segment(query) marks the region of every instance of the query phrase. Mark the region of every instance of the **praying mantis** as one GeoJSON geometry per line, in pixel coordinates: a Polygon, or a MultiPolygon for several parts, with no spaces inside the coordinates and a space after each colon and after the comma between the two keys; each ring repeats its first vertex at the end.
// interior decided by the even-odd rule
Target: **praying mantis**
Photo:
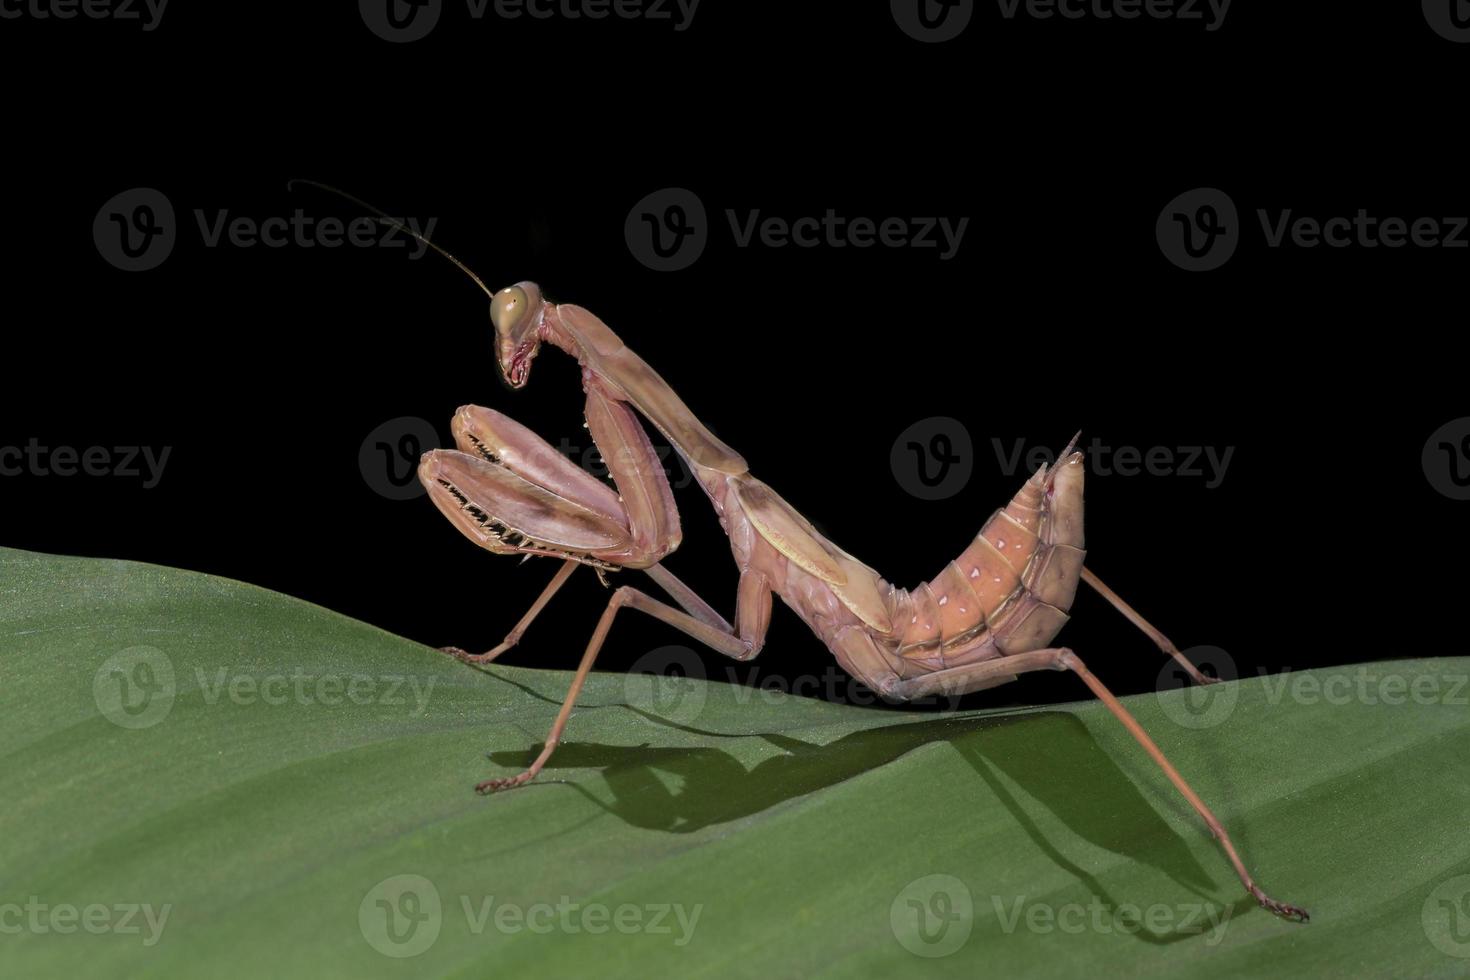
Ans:
{"type": "Polygon", "coordinates": [[[1200,684],[1211,683],[1170,641],[1084,566],[1083,511],[1084,464],[1074,438],[1053,464],[1039,467],[1005,506],[992,514],[971,544],[933,579],[912,590],[897,588],[828,539],[766,484],[751,474],[745,459],[711,433],[658,374],[597,317],[578,305],[551,303],[531,281],[495,290],[454,256],[366,203],[326,185],[303,181],[341,195],[430,246],[463,271],[488,295],[499,371],[512,390],[524,387],[539,349],[548,344],[574,358],[581,367],[586,423],[617,491],[562,455],[533,431],[496,410],[467,404],[452,419],[455,448],[424,453],[417,473],[435,507],[466,537],[489,552],[553,558],[561,562],[550,582],[499,645],[481,655],[445,648],[467,664],[488,664],[514,646],[580,564],[600,575],[624,569],[642,569],[673,601],[673,605],[627,584],[612,591],[538,756],[518,775],[485,780],[475,790],[487,794],[523,785],[538,776],[562,739],[576,700],[621,609],[643,611],[724,655],[744,662],[758,655],[764,644],[776,595],[802,619],[847,672],[884,698],[903,701],[938,694],[954,696],[1004,684],[1031,670],[1074,672],[1149,755],[1207,825],[1247,890],[1264,908],[1289,919],[1308,921],[1307,911],[1272,898],[1256,884],[1222,825],[1137,721],[1071,649],[1050,645],[1065,623],[1080,582],[1087,582],[1200,684]],[[682,543],[680,519],[665,472],[639,417],[653,425],[685,462],[716,511],[740,572],[733,624],[659,563],[682,543]]]}

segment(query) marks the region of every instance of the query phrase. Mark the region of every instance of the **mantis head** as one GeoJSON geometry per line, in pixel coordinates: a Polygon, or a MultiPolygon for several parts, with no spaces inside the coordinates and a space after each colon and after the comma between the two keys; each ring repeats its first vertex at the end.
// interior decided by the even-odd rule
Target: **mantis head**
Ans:
{"type": "Polygon", "coordinates": [[[530,282],[522,282],[494,293],[491,299],[490,318],[495,329],[498,360],[504,380],[514,389],[522,388],[528,379],[531,362],[537,354],[541,341],[540,331],[545,304],[538,285],[530,282]]]}

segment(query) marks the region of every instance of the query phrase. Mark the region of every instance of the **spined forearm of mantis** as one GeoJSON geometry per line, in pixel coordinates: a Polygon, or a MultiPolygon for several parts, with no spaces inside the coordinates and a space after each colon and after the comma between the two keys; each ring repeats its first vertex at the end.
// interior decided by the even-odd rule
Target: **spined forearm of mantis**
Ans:
{"type": "Polygon", "coordinates": [[[479,783],[477,791],[494,793],[535,779],[561,740],[576,700],[620,609],[641,610],[737,661],[756,657],[763,645],[776,595],[806,623],[848,673],[887,699],[907,700],[938,693],[954,696],[1010,682],[1023,672],[1047,669],[1075,672],[1145,750],[1208,826],[1250,894],[1273,913],[1306,922],[1307,911],[1269,897],[1253,880],[1224,827],[1135,719],[1071,649],[1050,644],[1064,625],[1079,582],[1087,582],[1200,683],[1212,683],[1163,635],[1083,566],[1083,458],[1072,446],[1026,481],[1006,506],[993,512],[971,544],[932,579],[911,590],[897,588],[830,541],[749,470],[745,460],[706,429],[665,381],[593,314],[577,305],[549,303],[535,284],[524,282],[495,292],[446,251],[416,235],[462,269],[488,294],[500,371],[511,388],[523,387],[541,346],[549,344],[576,359],[581,366],[587,427],[603,457],[617,492],[573,463],[530,430],[491,408],[461,407],[451,425],[457,449],[425,453],[418,474],[435,505],[465,536],[490,552],[556,558],[560,567],[538,599],[498,646],[479,656],[448,648],[467,663],[486,664],[514,645],[580,564],[605,572],[641,568],[669,595],[672,605],[629,585],[616,588],[598,622],[540,753],[522,773],[479,783]],[[638,416],[653,425],[684,459],[718,514],[739,572],[733,624],[658,563],[681,544],[680,522],[668,480],[638,416]]]}

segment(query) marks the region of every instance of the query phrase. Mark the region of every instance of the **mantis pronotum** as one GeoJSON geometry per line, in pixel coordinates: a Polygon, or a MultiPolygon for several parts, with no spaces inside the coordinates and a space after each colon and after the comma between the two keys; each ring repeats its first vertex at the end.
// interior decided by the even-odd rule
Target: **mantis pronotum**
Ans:
{"type": "Polygon", "coordinates": [[[745,460],[706,429],[669,386],[598,318],[579,306],[547,302],[536,285],[527,281],[494,292],[460,260],[362,201],[343,195],[446,256],[489,295],[500,370],[511,388],[523,387],[542,343],[562,349],[581,365],[587,425],[618,492],[576,465],[527,428],[490,408],[463,406],[452,421],[456,449],[425,453],[418,474],[435,505],[466,537],[494,553],[552,557],[562,562],[551,581],[501,644],[481,655],[447,649],[469,664],[487,664],[512,647],[580,564],[604,572],[641,568],[675,601],[672,605],[628,585],[616,588],[599,620],[540,753],[524,772],[476,785],[482,794],[520,786],[539,774],[561,739],[576,700],[618,613],[624,607],[646,612],[726,656],[746,661],[761,652],[775,594],[817,634],[847,672],[887,699],[909,700],[937,693],[957,695],[1010,682],[1023,672],[1047,669],[1074,671],[1141,745],[1209,827],[1250,894],[1274,913],[1305,922],[1307,911],[1271,898],[1255,883],[1222,825],[1133,717],[1072,650],[1049,645],[1066,621],[1079,581],[1086,581],[1200,683],[1212,683],[1177,648],[1083,565],[1083,455],[1069,448],[1026,481],[1007,506],[994,512],[969,547],[934,579],[911,591],[895,587],[827,539],[747,468],[745,460]],[[733,625],[659,563],[681,543],[680,520],[663,467],[637,416],[650,421],[682,457],[718,513],[740,571],[733,625]]]}

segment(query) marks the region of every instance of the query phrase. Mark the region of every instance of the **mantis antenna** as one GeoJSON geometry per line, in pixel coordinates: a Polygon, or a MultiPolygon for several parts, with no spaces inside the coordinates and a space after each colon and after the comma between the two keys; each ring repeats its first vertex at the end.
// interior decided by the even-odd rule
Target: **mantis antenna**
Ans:
{"type": "Polygon", "coordinates": [[[475,272],[449,252],[420,233],[409,228],[397,219],[391,217],[380,209],[339,188],[309,179],[294,178],[287,181],[287,189],[289,193],[298,184],[314,187],[341,197],[369,211],[385,224],[418,240],[441,255],[467,275],[471,279],[489,296],[493,299],[495,294],[475,272]]]}

